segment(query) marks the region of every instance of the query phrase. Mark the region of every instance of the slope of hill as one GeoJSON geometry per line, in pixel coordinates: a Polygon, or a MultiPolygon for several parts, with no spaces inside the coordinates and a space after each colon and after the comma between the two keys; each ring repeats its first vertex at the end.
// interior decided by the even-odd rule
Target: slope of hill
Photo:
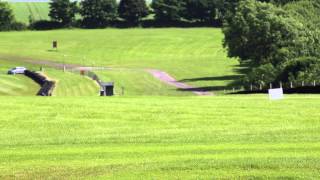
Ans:
{"type": "Polygon", "coordinates": [[[49,4],[45,2],[10,2],[10,6],[12,7],[16,20],[20,22],[29,23],[30,18],[34,20],[44,20],[49,19],[48,15],[49,11],[49,4]]]}
{"type": "Polygon", "coordinates": [[[35,96],[39,90],[40,86],[32,80],[28,78],[23,75],[7,75],[8,70],[16,66],[15,65],[15,64],[8,63],[0,60],[0,96],[35,96]]]}
{"type": "MultiPolygon", "coordinates": [[[[64,72],[61,70],[54,69],[49,67],[44,67],[44,73],[50,78],[57,81],[56,87],[53,93],[54,96],[98,96],[100,89],[98,85],[93,81],[85,77],[80,76],[79,74],[75,74],[68,72],[64,72]]],[[[30,79],[22,75],[12,76],[6,75],[7,70],[13,67],[19,66],[23,66],[28,68],[28,69],[36,71],[40,69],[40,65],[36,65],[28,63],[12,61],[8,61],[0,60],[0,95],[22,95],[35,96],[39,90],[40,86],[30,79]]]]}
{"type": "Polygon", "coordinates": [[[81,64],[89,66],[98,66],[134,68],[148,68],[159,69],[167,72],[176,79],[206,90],[213,91],[222,90],[236,79],[239,79],[239,73],[240,69],[237,60],[227,58],[227,54],[222,46],[223,35],[220,29],[206,28],[193,28],[189,29],[169,28],[161,29],[127,29],[81,30],[62,30],[39,32],[8,32],[0,34],[0,55],[3,59],[7,56],[15,57],[27,57],[40,60],[45,60],[75,64],[81,64]],[[58,51],[51,50],[51,44],[53,40],[58,40],[58,51]]]}

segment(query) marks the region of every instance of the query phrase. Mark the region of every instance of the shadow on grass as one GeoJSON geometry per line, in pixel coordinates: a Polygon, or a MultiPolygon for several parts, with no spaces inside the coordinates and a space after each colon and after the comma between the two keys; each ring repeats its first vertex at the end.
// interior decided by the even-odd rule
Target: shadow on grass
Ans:
{"type": "Polygon", "coordinates": [[[248,72],[249,68],[248,69],[248,64],[244,63],[240,65],[238,65],[232,66],[233,70],[236,74],[236,75],[216,76],[209,77],[205,77],[189,78],[180,80],[179,82],[187,83],[190,82],[198,82],[205,81],[209,82],[220,81],[229,81],[229,83],[227,85],[223,86],[210,86],[198,87],[182,89],[176,89],[179,91],[198,91],[203,92],[220,91],[234,89],[232,88],[240,89],[243,84],[242,83],[242,79],[247,72],[248,72]]]}
{"type": "Polygon", "coordinates": [[[204,92],[217,91],[221,91],[226,89],[226,87],[224,86],[207,86],[205,87],[200,87],[190,88],[182,89],[180,88],[176,90],[179,91],[187,92],[191,91],[189,92],[195,91],[204,92]]]}
{"type": "Polygon", "coordinates": [[[207,77],[203,77],[197,78],[185,79],[178,81],[181,82],[190,82],[205,81],[219,81],[232,80],[236,80],[241,78],[243,76],[241,75],[228,75],[226,76],[207,77]]]}

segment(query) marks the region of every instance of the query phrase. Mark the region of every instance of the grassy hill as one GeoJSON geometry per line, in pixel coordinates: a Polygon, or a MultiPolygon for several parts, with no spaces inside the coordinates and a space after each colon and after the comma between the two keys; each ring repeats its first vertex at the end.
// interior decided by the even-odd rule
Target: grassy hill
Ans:
{"type": "MultiPolygon", "coordinates": [[[[56,87],[53,93],[54,96],[98,96],[100,88],[95,82],[85,77],[80,76],[79,74],[75,74],[70,72],[65,72],[51,68],[45,66],[44,73],[50,78],[57,81],[56,87]]],[[[6,75],[6,73],[10,68],[19,66],[23,66],[29,68],[27,69],[38,71],[41,66],[28,63],[9,61],[0,60],[0,95],[22,95],[35,96],[39,90],[40,86],[30,79],[22,75],[10,76],[6,75]]]]}
{"type": "Polygon", "coordinates": [[[1,72],[0,77],[0,96],[32,96],[36,95],[40,88],[37,84],[30,79],[26,77],[23,75],[15,75],[15,76],[3,74],[3,72],[1,72]]]}
{"type": "Polygon", "coordinates": [[[179,80],[182,80],[192,85],[210,90],[223,90],[230,83],[239,78],[238,76],[240,69],[236,60],[227,58],[226,52],[222,46],[223,35],[220,29],[208,28],[193,28],[189,29],[169,28],[165,29],[129,29],[81,30],[63,30],[39,32],[8,32],[0,34],[0,57],[4,59],[9,56],[12,58],[17,57],[30,57],[36,59],[43,59],[51,61],[62,62],[92,66],[124,67],[131,68],[153,68],[162,70],[167,72],[179,80]],[[58,52],[51,50],[51,44],[53,40],[58,40],[59,46],[58,52]]]}
{"type": "Polygon", "coordinates": [[[29,19],[30,17],[34,20],[44,20],[49,19],[48,15],[49,11],[49,4],[44,2],[10,2],[10,5],[13,10],[15,16],[17,21],[26,23],[28,24],[29,23],[29,19]]]}
{"type": "Polygon", "coordinates": [[[177,96],[194,95],[190,92],[183,92],[179,91],[174,87],[167,85],[156,79],[150,74],[142,70],[138,70],[116,69],[117,70],[101,71],[96,71],[96,73],[103,81],[108,82],[115,82],[115,93],[118,95],[135,96],[139,95],[148,96],[156,95],[154,96],[177,96]]]}
{"type": "Polygon", "coordinates": [[[32,80],[28,78],[23,75],[7,75],[8,70],[14,67],[15,67],[15,65],[1,61],[0,62],[0,96],[35,96],[41,87],[32,80]]]}
{"type": "Polygon", "coordinates": [[[42,98],[26,97],[22,98],[0,97],[0,108],[0,121],[0,179],[6,179],[77,179],[81,178],[96,179],[207,179],[319,179],[320,155],[319,96],[289,96],[283,101],[269,102],[265,96],[222,96],[220,97],[185,97],[173,98],[153,97],[77,98],[65,97],[42,98]]]}

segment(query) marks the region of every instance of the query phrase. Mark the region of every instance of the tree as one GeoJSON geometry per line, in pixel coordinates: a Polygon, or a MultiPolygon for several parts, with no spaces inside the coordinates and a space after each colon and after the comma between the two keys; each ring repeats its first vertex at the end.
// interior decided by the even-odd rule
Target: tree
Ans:
{"type": "Polygon", "coordinates": [[[85,26],[90,28],[103,27],[109,24],[116,19],[117,15],[117,4],[116,0],[84,0],[82,1],[81,2],[81,7],[80,14],[82,15],[83,19],[83,23],[85,26]]]}
{"type": "Polygon", "coordinates": [[[184,12],[185,2],[181,0],[153,0],[151,6],[153,9],[155,15],[155,19],[158,21],[163,22],[172,22],[181,20],[182,17],[184,12]]]}
{"type": "Polygon", "coordinates": [[[145,0],[121,0],[119,5],[118,12],[120,17],[124,19],[128,22],[135,25],[139,23],[143,17],[145,17],[149,14],[149,10],[146,4],[145,0]]]}
{"type": "MultiPolygon", "coordinates": [[[[296,66],[290,65],[290,62],[300,57],[315,57],[319,51],[319,39],[316,38],[319,34],[307,28],[290,13],[270,3],[264,3],[253,0],[242,0],[236,8],[233,18],[227,19],[223,31],[225,35],[224,46],[227,47],[229,56],[238,58],[240,62],[248,64],[250,69],[246,77],[246,82],[257,82],[261,81],[269,83],[279,81],[288,81],[288,77],[283,77],[289,75],[290,73],[284,73],[287,66],[298,67],[296,66]],[[267,80],[263,79],[264,74],[264,78],[268,78],[267,80]]],[[[302,76],[296,74],[295,78],[301,78],[302,76]]],[[[288,68],[291,70],[295,68],[288,68]]],[[[313,58],[307,58],[308,60],[313,58]]]]}
{"type": "Polygon", "coordinates": [[[5,2],[0,2],[0,31],[4,31],[12,29],[11,28],[11,26],[15,21],[13,13],[9,6],[9,4],[5,2]]]}
{"type": "Polygon", "coordinates": [[[303,49],[299,49],[303,47],[305,31],[302,25],[283,10],[272,5],[273,4],[257,2],[254,0],[245,0],[240,3],[234,17],[226,23],[224,30],[225,38],[224,45],[228,48],[229,56],[234,57],[238,57],[242,61],[249,61],[254,64],[257,65],[268,63],[275,65],[293,58],[300,54],[303,54],[303,49]]]}
{"type": "Polygon", "coordinates": [[[217,19],[218,19],[218,8],[217,10],[216,0],[186,0],[184,18],[191,20],[205,22],[212,22],[217,19]]]}
{"type": "Polygon", "coordinates": [[[77,2],[70,2],[70,0],[52,0],[50,3],[50,10],[49,15],[51,19],[52,20],[60,23],[63,25],[69,25],[75,20],[75,16],[77,12],[77,2]]]}

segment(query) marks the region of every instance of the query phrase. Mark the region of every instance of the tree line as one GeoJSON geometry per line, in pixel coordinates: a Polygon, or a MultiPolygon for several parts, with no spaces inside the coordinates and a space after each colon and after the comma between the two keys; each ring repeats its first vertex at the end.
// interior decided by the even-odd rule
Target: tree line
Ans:
{"type": "MultiPolygon", "coordinates": [[[[101,28],[111,26],[142,26],[146,25],[153,26],[179,26],[185,24],[197,24],[207,26],[221,26],[223,19],[227,12],[226,7],[234,0],[154,0],[148,5],[145,0],[121,0],[118,4],[117,0],[85,0],[78,2],[67,0],[51,0],[49,13],[50,21],[45,20],[37,21],[30,18],[30,28],[33,29],[41,28],[46,29],[72,27],[95,28],[101,28]]],[[[0,28],[2,30],[8,30],[12,26],[9,24],[17,24],[8,3],[4,2],[0,2],[0,17],[1,22],[5,23],[8,27],[4,28],[0,28]],[[11,20],[7,21],[3,21],[4,16],[11,20]]]]}
{"type": "Polygon", "coordinates": [[[69,26],[76,22],[76,14],[81,15],[80,23],[82,27],[93,28],[98,28],[116,25],[119,24],[124,24],[130,26],[138,26],[145,22],[152,22],[157,25],[170,26],[178,25],[181,22],[200,22],[207,25],[218,24],[222,22],[223,14],[224,11],[222,9],[224,1],[220,0],[153,0],[151,4],[147,4],[145,0],[121,0],[118,4],[116,0],[97,0],[93,1],[89,0],[84,0],[77,4],[77,2],[72,2],[68,0],[52,0],[50,4],[50,11],[49,15],[52,21],[61,23],[64,26],[69,26]]]}
{"type": "MultiPolygon", "coordinates": [[[[30,29],[50,29],[71,27],[96,28],[110,27],[153,26],[182,26],[186,25],[211,26],[222,26],[223,22],[230,12],[233,12],[239,1],[237,0],[154,0],[148,5],[145,0],[120,0],[119,4],[116,0],[83,0],[79,2],[68,0],[51,0],[49,13],[50,21],[44,20],[36,21],[30,17],[30,29]]],[[[8,3],[4,2],[0,2],[0,21],[3,25],[0,25],[0,30],[21,29],[26,28],[26,25],[16,22],[16,21],[8,3]]],[[[272,2],[276,4],[283,4],[290,0],[259,0],[266,2],[272,2]]]]}

